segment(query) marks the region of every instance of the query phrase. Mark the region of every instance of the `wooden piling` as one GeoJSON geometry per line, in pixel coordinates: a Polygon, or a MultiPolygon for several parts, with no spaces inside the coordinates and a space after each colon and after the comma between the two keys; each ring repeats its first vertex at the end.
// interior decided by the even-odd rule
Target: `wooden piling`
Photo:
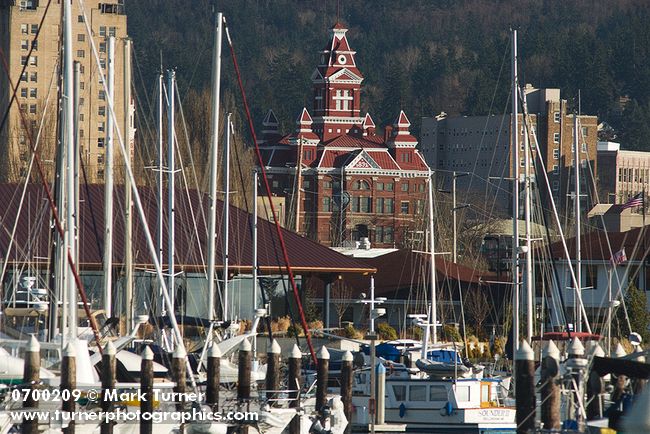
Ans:
{"type": "Polygon", "coordinates": [[[384,425],[385,421],[385,396],[386,392],[385,388],[386,374],[386,369],[381,362],[376,365],[377,392],[376,425],[384,425]]]}
{"type": "Polygon", "coordinates": [[[534,353],[532,349],[526,340],[522,340],[519,349],[515,354],[516,390],[516,412],[517,434],[531,434],[535,432],[535,413],[536,409],[534,353]]]}
{"type": "Polygon", "coordinates": [[[323,410],[327,403],[327,387],[329,379],[329,360],[330,356],[326,347],[323,345],[317,354],[318,367],[317,365],[317,376],[316,399],[316,410],[320,415],[322,425],[325,423],[323,410]]]}
{"type": "MultiPolygon", "coordinates": [[[[596,371],[591,369],[587,381],[587,405],[586,412],[587,420],[594,420],[602,418],[603,409],[602,396],[604,392],[604,382],[601,376],[596,371]]],[[[605,353],[598,343],[596,342],[592,350],[591,357],[604,357],[605,353]]]]}
{"type": "MultiPolygon", "coordinates": [[[[295,343],[289,356],[288,390],[293,391],[289,395],[290,400],[289,405],[290,408],[300,408],[301,368],[302,354],[299,348],[295,343]]],[[[292,420],[289,427],[289,434],[298,434],[301,432],[300,425],[300,415],[296,414],[292,420]]]]}
{"type": "MultiPolygon", "coordinates": [[[[345,415],[349,422],[348,427],[350,427],[353,412],[352,397],[353,371],[353,357],[351,351],[346,351],[342,357],[341,376],[341,396],[344,408],[345,415]]],[[[345,432],[348,432],[347,428],[345,432]]]]}
{"type": "Polygon", "coordinates": [[[251,374],[251,344],[248,339],[244,339],[239,348],[238,363],[238,376],[237,397],[241,404],[250,402],[251,374]]]}
{"type": "Polygon", "coordinates": [[[268,349],[267,354],[266,392],[266,399],[269,400],[269,404],[273,406],[277,405],[276,399],[278,395],[278,391],[280,387],[280,361],[281,348],[277,341],[273,339],[272,343],[268,349]]]}
{"type": "MultiPolygon", "coordinates": [[[[172,378],[175,384],[173,391],[182,394],[186,393],[186,359],[187,355],[184,349],[179,345],[177,345],[172,356],[172,378]]],[[[179,401],[176,406],[179,411],[184,407],[184,403],[179,401]]]]}
{"type": "Polygon", "coordinates": [[[219,405],[220,370],[220,364],[221,352],[216,342],[213,342],[208,353],[206,395],[206,404],[210,406],[213,411],[218,411],[219,405]]]}
{"type": "Polygon", "coordinates": [[[553,341],[549,340],[548,344],[544,348],[542,354],[541,381],[542,382],[541,395],[543,399],[541,406],[541,420],[543,429],[548,430],[559,430],[561,425],[560,416],[560,388],[558,383],[560,354],[559,350],[553,341]]]}
{"type": "MultiPolygon", "coordinates": [[[[23,382],[24,388],[33,391],[38,388],[40,380],[40,345],[33,334],[31,335],[25,351],[24,368],[23,382]]],[[[36,434],[38,431],[38,420],[23,420],[21,427],[21,432],[27,434],[36,434]]],[[[30,391],[23,403],[23,408],[38,408],[38,401],[34,399],[33,395],[30,391]]]]}
{"type": "MultiPolygon", "coordinates": [[[[116,349],[111,340],[105,346],[102,357],[102,368],[101,377],[102,393],[101,408],[104,413],[109,413],[114,411],[114,403],[110,396],[115,387],[116,377],[116,349]]],[[[100,430],[101,434],[112,434],[115,421],[103,419],[100,430]]]]}
{"type": "Polygon", "coordinates": [[[574,395],[574,400],[572,403],[572,408],[569,414],[574,416],[579,430],[584,429],[584,417],[582,411],[581,412],[582,403],[577,401],[583,398],[583,374],[587,364],[585,357],[584,359],[585,350],[583,345],[577,337],[574,337],[567,349],[567,359],[565,365],[571,374],[574,386],[576,389],[574,395]]]}
{"type": "MultiPolygon", "coordinates": [[[[75,411],[75,399],[73,395],[76,388],[76,353],[74,347],[70,342],[64,348],[61,367],[61,379],[60,388],[62,400],[62,411],[69,414],[75,411]]],[[[73,434],[75,431],[75,422],[70,418],[67,427],[63,429],[63,434],[73,434]]]]}
{"type": "MultiPolygon", "coordinates": [[[[154,399],[153,387],[154,381],[153,362],[154,356],[153,351],[147,345],[142,353],[141,370],[141,389],[144,399],[140,401],[140,410],[142,415],[146,413],[150,414],[153,413],[154,407],[153,399],[154,399]]],[[[152,434],[153,426],[151,418],[141,418],[140,423],[140,434],[152,434]]]]}

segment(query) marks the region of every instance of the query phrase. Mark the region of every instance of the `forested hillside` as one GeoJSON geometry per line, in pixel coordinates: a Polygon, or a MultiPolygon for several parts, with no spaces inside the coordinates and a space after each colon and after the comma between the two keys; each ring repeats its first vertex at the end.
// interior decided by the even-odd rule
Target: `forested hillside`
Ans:
{"type": "MultiPolygon", "coordinates": [[[[650,150],[650,3],[643,0],[592,0],[570,1],[542,0],[374,0],[341,1],[341,21],[349,27],[348,38],[353,49],[357,51],[357,62],[365,77],[363,92],[363,111],[369,111],[380,126],[391,122],[401,107],[418,129],[420,117],[434,115],[442,111],[452,114],[476,114],[501,113],[506,109],[509,83],[509,27],[518,28],[522,80],[538,87],[560,87],[564,99],[574,102],[580,89],[583,113],[596,114],[615,128],[624,148],[650,150]],[[622,107],[619,102],[624,95],[631,99],[622,107]]],[[[215,2],[214,7],[225,14],[242,70],[250,104],[258,124],[267,109],[273,108],[288,132],[303,105],[310,108],[310,76],[317,63],[318,52],[328,40],[327,31],[336,20],[336,2],[319,0],[231,0],[215,2]]],[[[180,91],[198,96],[209,85],[212,37],[212,2],[205,0],[126,0],[129,34],[134,39],[136,55],[136,85],[151,92],[162,60],[165,68],[177,67],[180,91]]],[[[224,87],[230,101],[239,101],[231,59],[224,45],[224,87]]]]}

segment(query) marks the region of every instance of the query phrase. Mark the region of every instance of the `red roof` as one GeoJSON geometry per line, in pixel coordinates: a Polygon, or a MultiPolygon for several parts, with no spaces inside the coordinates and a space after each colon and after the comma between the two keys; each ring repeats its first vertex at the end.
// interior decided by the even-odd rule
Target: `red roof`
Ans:
{"type": "MultiPolygon", "coordinates": [[[[0,250],[9,262],[47,262],[51,251],[49,242],[50,236],[49,219],[50,213],[41,184],[29,184],[27,190],[26,197],[14,240],[14,246],[8,250],[10,235],[8,231],[0,231],[0,250]]],[[[193,190],[187,191],[177,190],[175,200],[176,264],[186,270],[204,269],[201,251],[205,254],[207,219],[210,203],[208,195],[193,190]],[[195,226],[192,220],[192,210],[197,221],[195,226]]],[[[361,273],[374,271],[373,267],[345,256],[293,232],[282,229],[292,267],[298,272],[312,270],[316,272],[361,273]]],[[[104,185],[89,185],[81,187],[80,218],[80,263],[83,268],[101,269],[103,249],[103,207],[104,185]]],[[[241,209],[230,206],[230,266],[232,270],[250,271],[252,262],[251,215],[241,209]]],[[[258,222],[258,262],[263,273],[278,273],[282,255],[278,250],[279,242],[274,224],[260,218],[258,222]]],[[[0,218],[10,229],[17,217],[22,186],[13,184],[0,184],[0,200],[4,207],[0,211],[0,218]]],[[[115,191],[114,264],[118,266],[123,263],[124,242],[123,215],[116,206],[124,203],[124,187],[116,184],[115,191]]],[[[134,261],[141,268],[152,268],[152,261],[148,251],[143,229],[135,210],[133,237],[134,261]]],[[[155,190],[139,187],[140,196],[150,231],[155,234],[158,210],[155,190]]],[[[217,267],[221,268],[221,241],[222,231],[217,231],[217,267]]],[[[221,226],[223,202],[217,203],[217,224],[221,226]]],[[[162,207],[166,210],[167,192],[162,207]]],[[[168,251],[165,244],[163,251],[168,251]]]]}
{"type": "MultiPolygon", "coordinates": [[[[640,260],[643,255],[643,242],[640,238],[641,228],[636,228],[626,232],[604,232],[600,230],[581,235],[581,256],[583,260],[609,261],[613,253],[624,249],[629,260],[640,260]]],[[[557,242],[550,245],[550,251],[553,258],[560,259],[566,259],[561,242],[557,242]]],[[[566,240],[567,247],[570,255],[574,256],[576,249],[575,237],[566,240]]],[[[645,237],[645,245],[650,247],[650,234],[646,230],[645,237]]]]}
{"type": "Polygon", "coordinates": [[[297,124],[302,125],[306,125],[310,126],[313,122],[312,118],[306,108],[303,108],[303,109],[300,115],[297,120],[297,124]]]}
{"type": "Polygon", "coordinates": [[[400,168],[388,151],[370,151],[370,150],[365,152],[383,169],[388,170],[399,170],[400,168]]]}
{"type": "Polygon", "coordinates": [[[423,158],[418,152],[414,152],[414,156],[413,161],[409,162],[398,162],[399,167],[403,170],[411,170],[426,171],[430,170],[423,158]]]}
{"type": "Polygon", "coordinates": [[[340,168],[344,166],[356,156],[352,152],[344,150],[331,150],[325,149],[319,162],[318,167],[325,168],[340,168]]]}
{"type": "Polygon", "coordinates": [[[365,128],[374,127],[376,126],[372,118],[369,113],[368,114],[367,112],[362,125],[365,128]]]}
{"type": "Polygon", "coordinates": [[[411,124],[409,120],[403,110],[401,110],[400,113],[397,118],[395,124],[396,125],[400,127],[405,127],[407,128],[411,126],[411,124]]]}
{"type": "Polygon", "coordinates": [[[374,148],[387,149],[381,136],[372,135],[360,137],[348,134],[344,134],[330,140],[326,144],[326,146],[339,147],[362,148],[374,148]]]}

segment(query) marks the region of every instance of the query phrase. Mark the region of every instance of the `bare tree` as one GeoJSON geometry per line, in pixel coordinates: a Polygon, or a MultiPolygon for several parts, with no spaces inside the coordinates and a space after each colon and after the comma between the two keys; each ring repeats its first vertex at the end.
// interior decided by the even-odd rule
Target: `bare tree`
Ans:
{"type": "Polygon", "coordinates": [[[464,306],[465,310],[473,324],[475,329],[475,334],[479,337],[484,334],[483,325],[489,313],[490,306],[487,297],[483,291],[477,288],[472,288],[467,293],[464,302],[464,306]]]}
{"type": "Polygon", "coordinates": [[[332,285],[332,298],[337,301],[334,302],[334,307],[337,313],[338,325],[340,326],[343,317],[350,305],[353,291],[353,288],[342,280],[338,278],[332,285]]]}

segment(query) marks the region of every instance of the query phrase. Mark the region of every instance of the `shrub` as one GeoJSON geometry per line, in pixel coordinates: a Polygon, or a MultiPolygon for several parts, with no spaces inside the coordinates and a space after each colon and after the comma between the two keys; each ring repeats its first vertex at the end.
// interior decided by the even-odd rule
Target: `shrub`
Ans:
{"type": "Polygon", "coordinates": [[[462,340],[461,336],[458,330],[455,326],[451,325],[443,325],[442,331],[444,340],[458,342],[462,340]]]}
{"type": "Polygon", "coordinates": [[[384,340],[393,340],[398,339],[398,335],[395,329],[387,323],[383,322],[377,325],[376,329],[379,339],[384,340]]]}
{"type": "Polygon", "coordinates": [[[343,334],[346,338],[353,339],[363,339],[364,335],[363,331],[356,329],[353,325],[349,324],[343,329],[343,334]]]}

